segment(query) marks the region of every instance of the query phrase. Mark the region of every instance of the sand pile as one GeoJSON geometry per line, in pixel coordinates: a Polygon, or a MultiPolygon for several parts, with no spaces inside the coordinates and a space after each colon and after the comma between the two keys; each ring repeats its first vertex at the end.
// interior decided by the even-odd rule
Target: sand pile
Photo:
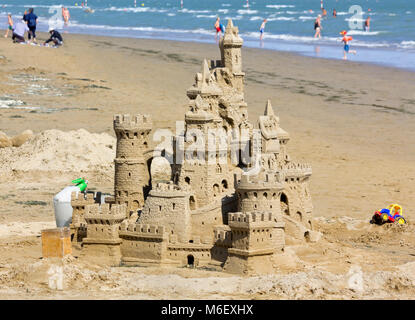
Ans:
{"type": "Polygon", "coordinates": [[[12,147],[8,147],[0,149],[0,174],[6,174],[15,171],[23,171],[25,172],[34,170],[47,171],[70,172],[76,172],[92,170],[108,170],[112,168],[115,155],[115,149],[116,139],[105,133],[100,134],[90,133],[84,129],[80,129],[75,131],[64,132],[59,130],[46,130],[29,138],[24,144],[17,148],[12,147]]]}

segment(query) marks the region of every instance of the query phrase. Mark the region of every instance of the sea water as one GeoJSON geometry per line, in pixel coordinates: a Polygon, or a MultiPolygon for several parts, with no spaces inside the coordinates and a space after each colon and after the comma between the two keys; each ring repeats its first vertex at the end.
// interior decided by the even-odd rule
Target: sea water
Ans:
{"type": "Polygon", "coordinates": [[[39,18],[38,31],[46,31],[50,25],[65,33],[80,33],[138,38],[162,39],[216,43],[214,25],[217,16],[225,25],[230,17],[238,27],[245,46],[273,50],[290,51],[315,57],[341,59],[343,55],[343,48],[339,32],[346,29],[352,37],[351,48],[357,50],[357,55],[348,54],[350,60],[375,63],[413,70],[415,70],[415,0],[242,0],[90,0],[86,2],[90,12],[80,5],[86,0],[0,0],[0,23],[4,29],[7,23],[7,13],[12,13],[15,19],[20,19],[25,9],[33,7],[39,18]],[[322,39],[314,38],[314,21],[318,14],[322,14],[321,5],[327,10],[327,17],[322,17],[322,39]],[[69,9],[71,17],[68,25],[63,24],[61,13],[61,5],[69,9]],[[259,27],[264,18],[268,19],[263,40],[259,40],[259,27]],[[369,31],[363,30],[363,22],[369,15],[371,19],[371,27],[369,31]],[[333,9],[337,10],[337,17],[332,16],[333,9]]]}

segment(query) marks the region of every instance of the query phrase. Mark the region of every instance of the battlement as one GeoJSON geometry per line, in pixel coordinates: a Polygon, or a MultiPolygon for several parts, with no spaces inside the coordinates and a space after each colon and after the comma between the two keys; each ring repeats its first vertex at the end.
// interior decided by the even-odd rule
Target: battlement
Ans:
{"type": "Polygon", "coordinates": [[[307,176],[311,176],[312,172],[312,169],[310,164],[306,163],[294,163],[292,162],[284,166],[279,166],[279,168],[283,174],[285,178],[285,179],[290,178],[299,178],[307,176]]]}
{"type": "Polygon", "coordinates": [[[133,116],[129,114],[119,115],[121,114],[115,114],[113,122],[114,126],[114,130],[127,131],[147,131],[152,129],[152,118],[148,115],[142,115],[140,114],[133,116]]]}
{"type": "Polygon", "coordinates": [[[281,178],[279,172],[271,174],[272,173],[263,173],[259,175],[251,176],[246,174],[242,174],[241,178],[236,188],[238,190],[256,190],[279,189],[283,189],[283,185],[279,182],[281,178]]]}
{"type": "Polygon", "coordinates": [[[71,195],[71,203],[72,207],[78,207],[85,206],[90,204],[94,204],[95,202],[94,194],[88,193],[76,192],[72,192],[71,195]]]}
{"type": "Polygon", "coordinates": [[[119,230],[119,234],[122,239],[123,235],[125,237],[150,238],[167,239],[167,231],[164,226],[160,226],[144,224],[133,223],[129,223],[125,220],[121,225],[119,230]]]}
{"type": "Polygon", "coordinates": [[[107,202],[103,204],[97,204],[87,205],[85,209],[85,219],[88,224],[95,223],[101,223],[108,224],[108,222],[113,222],[115,223],[120,222],[125,219],[127,215],[126,212],[126,204],[113,205],[111,206],[107,202]]]}
{"type": "Polygon", "coordinates": [[[244,222],[248,223],[253,222],[264,222],[273,221],[273,217],[271,212],[254,212],[246,213],[239,212],[235,213],[229,213],[228,216],[228,223],[235,222],[244,222]]]}
{"type": "Polygon", "coordinates": [[[225,226],[221,226],[214,229],[214,241],[216,245],[218,245],[226,247],[231,247],[232,245],[232,238],[231,234],[232,234],[230,229],[229,226],[223,225],[225,226]]]}

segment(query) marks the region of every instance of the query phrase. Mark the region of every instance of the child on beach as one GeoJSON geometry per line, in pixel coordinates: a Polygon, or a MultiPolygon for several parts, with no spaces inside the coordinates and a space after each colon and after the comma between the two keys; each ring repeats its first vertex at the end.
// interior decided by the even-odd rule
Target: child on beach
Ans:
{"type": "Polygon", "coordinates": [[[8,14],[8,27],[6,31],[6,35],[5,33],[4,37],[7,38],[10,30],[13,32],[13,24],[12,15],[10,14],[8,14]]]}
{"type": "Polygon", "coordinates": [[[267,19],[264,19],[260,27],[260,39],[262,42],[264,32],[265,26],[267,22],[267,19]]]}
{"type": "Polygon", "coordinates": [[[349,41],[353,40],[351,36],[347,36],[347,32],[344,30],[339,34],[343,35],[342,41],[344,44],[344,54],[343,59],[346,60],[347,60],[347,55],[349,52],[355,54],[356,54],[356,51],[354,50],[350,50],[349,41]]]}
{"type": "Polygon", "coordinates": [[[27,13],[24,17],[24,22],[25,20],[29,29],[28,38],[29,38],[29,42],[34,41],[32,42],[36,43],[36,31],[37,21],[38,17],[34,14],[34,9],[32,8],[30,8],[28,14],[27,13]],[[33,39],[33,40],[30,39],[34,38],[33,39]]]}

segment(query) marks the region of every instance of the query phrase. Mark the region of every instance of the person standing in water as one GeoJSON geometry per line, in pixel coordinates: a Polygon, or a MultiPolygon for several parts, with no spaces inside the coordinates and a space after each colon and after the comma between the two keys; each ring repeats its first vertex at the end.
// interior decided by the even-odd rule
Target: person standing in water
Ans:
{"type": "Polygon", "coordinates": [[[365,31],[369,31],[370,29],[370,19],[371,21],[370,15],[365,21],[365,25],[364,27],[365,31]]]}
{"type": "Polygon", "coordinates": [[[218,33],[222,32],[222,30],[220,22],[220,18],[218,16],[214,25],[214,27],[216,31],[215,39],[217,39],[218,33]]]}
{"type": "Polygon", "coordinates": [[[12,15],[10,14],[8,14],[8,28],[7,26],[6,35],[5,33],[4,37],[7,38],[10,30],[11,31],[13,32],[13,22],[12,15]]]}
{"type": "Polygon", "coordinates": [[[318,16],[315,21],[314,26],[315,31],[316,29],[315,33],[314,38],[319,37],[317,38],[321,38],[321,32],[322,28],[321,23],[321,15],[318,15],[318,16]]]}
{"type": "Polygon", "coordinates": [[[347,36],[347,31],[344,30],[339,34],[343,35],[342,41],[344,44],[344,54],[343,59],[346,60],[347,60],[347,54],[350,53],[356,54],[356,51],[354,50],[350,50],[349,41],[353,40],[351,36],[347,36]]]}
{"type": "Polygon", "coordinates": [[[333,17],[337,17],[337,13],[336,9],[333,9],[333,17]]]}
{"type": "Polygon", "coordinates": [[[62,7],[62,17],[65,23],[66,24],[67,24],[70,18],[70,14],[68,9],[64,7],[62,7]]]}
{"type": "Polygon", "coordinates": [[[264,33],[266,22],[267,24],[267,19],[264,19],[260,27],[260,40],[262,41],[264,33]]]}

